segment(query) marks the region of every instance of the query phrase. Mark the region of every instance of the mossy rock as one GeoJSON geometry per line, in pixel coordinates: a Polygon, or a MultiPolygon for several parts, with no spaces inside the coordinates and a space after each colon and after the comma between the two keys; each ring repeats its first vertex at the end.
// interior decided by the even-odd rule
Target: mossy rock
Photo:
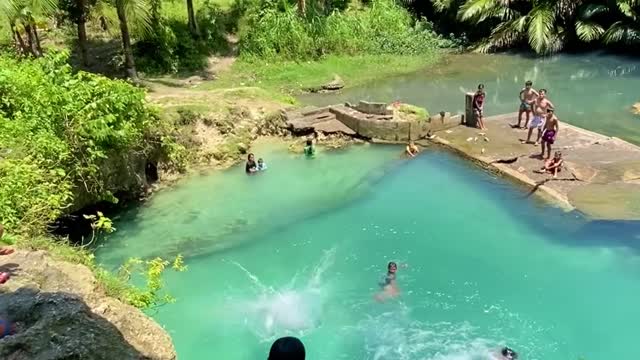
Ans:
{"type": "Polygon", "coordinates": [[[405,103],[399,105],[397,109],[399,115],[401,119],[406,120],[425,120],[429,118],[429,113],[427,109],[409,104],[403,104],[405,103]]]}

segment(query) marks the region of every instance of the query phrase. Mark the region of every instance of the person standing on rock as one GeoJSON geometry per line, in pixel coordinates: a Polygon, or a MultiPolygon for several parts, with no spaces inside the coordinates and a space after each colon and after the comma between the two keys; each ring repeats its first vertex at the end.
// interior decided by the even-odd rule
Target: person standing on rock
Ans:
{"type": "Polygon", "coordinates": [[[554,143],[559,130],[559,122],[557,117],[555,116],[553,108],[549,108],[547,111],[547,115],[545,124],[543,130],[541,146],[541,157],[544,158],[545,152],[545,146],[547,150],[547,154],[546,159],[549,159],[551,156],[551,147],[554,143]]]}
{"type": "Polygon", "coordinates": [[[520,92],[519,97],[520,101],[520,105],[518,115],[518,122],[515,128],[521,128],[526,129],[529,123],[532,110],[532,108],[539,94],[536,90],[532,88],[532,81],[526,81],[525,86],[520,92]],[[525,115],[525,123],[523,127],[521,127],[521,122],[524,113],[525,115]]]}
{"type": "Polygon", "coordinates": [[[473,97],[472,102],[473,111],[475,116],[476,116],[478,129],[485,130],[487,129],[484,125],[484,116],[483,111],[484,107],[484,103],[486,95],[484,91],[484,84],[479,84],[476,92],[473,97]]]}
{"type": "Polygon", "coordinates": [[[523,144],[527,143],[531,143],[531,136],[534,128],[538,130],[537,138],[535,142],[535,146],[538,145],[542,135],[542,129],[544,125],[547,112],[549,108],[555,108],[552,102],[546,98],[547,90],[545,89],[540,89],[539,94],[535,101],[533,105],[533,109],[534,115],[529,125],[529,129],[527,139],[522,141],[523,144]]]}

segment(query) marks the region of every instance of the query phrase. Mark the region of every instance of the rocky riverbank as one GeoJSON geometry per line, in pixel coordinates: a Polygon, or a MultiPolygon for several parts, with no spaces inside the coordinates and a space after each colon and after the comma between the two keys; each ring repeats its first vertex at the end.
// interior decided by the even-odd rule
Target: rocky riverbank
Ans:
{"type": "Polygon", "coordinates": [[[0,287],[0,317],[16,324],[16,334],[0,339],[0,358],[13,360],[94,359],[114,360],[143,359],[176,360],[176,353],[170,337],[165,330],[139,310],[105,295],[99,287],[91,270],[84,266],[53,260],[43,251],[18,251],[12,254],[0,257],[1,271],[11,273],[11,279],[0,287]]]}

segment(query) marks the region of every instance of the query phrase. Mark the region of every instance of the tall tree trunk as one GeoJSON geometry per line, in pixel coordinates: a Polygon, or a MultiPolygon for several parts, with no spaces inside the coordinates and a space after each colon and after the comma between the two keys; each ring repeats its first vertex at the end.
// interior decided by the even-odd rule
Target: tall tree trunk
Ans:
{"type": "Polygon", "coordinates": [[[26,55],[29,51],[23,39],[14,22],[13,21],[10,25],[11,30],[13,34],[14,39],[16,43],[17,47],[19,47],[20,51],[23,55],[26,55]]]}
{"type": "Polygon", "coordinates": [[[117,13],[120,25],[124,57],[125,57],[125,75],[129,78],[136,82],[139,80],[135,66],[132,50],[128,25],[125,10],[122,1],[117,1],[117,13]]]}
{"type": "Polygon", "coordinates": [[[87,44],[86,23],[85,0],[77,0],[78,4],[79,12],[79,16],[77,20],[78,45],[80,52],[82,63],[84,66],[88,66],[89,64],[87,53],[87,44]]]}
{"type": "Polygon", "coordinates": [[[195,15],[193,4],[193,0],[186,0],[188,16],[188,25],[191,33],[195,36],[199,36],[199,31],[195,15]]]}
{"type": "Polygon", "coordinates": [[[297,4],[299,14],[302,16],[304,16],[306,13],[306,0],[298,0],[298,6],[297,4]]]}
{"type": "Polygon", "coordinates": [[[30,53],[35,57],[39,57],[37,47],[33,33],[33,31],[32,26],[28,23],[24,25],[25,31],[27,38],[27,42],[30,53]]]}
{"type": "Polygon", "coordinates": [[[35,21],[32,21],[32,29],[35,41],[37,51],[37,55],[39,58],[43,54],[39,37],[37,30],[37,26],[35,23],[35,21]]]}

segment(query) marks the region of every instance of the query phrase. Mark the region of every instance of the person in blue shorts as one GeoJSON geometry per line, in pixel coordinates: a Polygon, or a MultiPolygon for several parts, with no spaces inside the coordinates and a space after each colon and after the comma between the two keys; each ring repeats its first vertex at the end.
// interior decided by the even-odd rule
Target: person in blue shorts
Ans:
{"type": "Polygon", "coordinates": [[[539,94],[536,90],[532,88],[532,81],[526,81],[525,86],[520,92],[519,95],[520,104],[518,114],[518,124],[514,127],[526,129],[530,120],[530,116],[532,112],[532,108],[539,94]],[[525,122],[524,127],[521,127],[521,122],[524,113],[525,115],[525,122]]]}

